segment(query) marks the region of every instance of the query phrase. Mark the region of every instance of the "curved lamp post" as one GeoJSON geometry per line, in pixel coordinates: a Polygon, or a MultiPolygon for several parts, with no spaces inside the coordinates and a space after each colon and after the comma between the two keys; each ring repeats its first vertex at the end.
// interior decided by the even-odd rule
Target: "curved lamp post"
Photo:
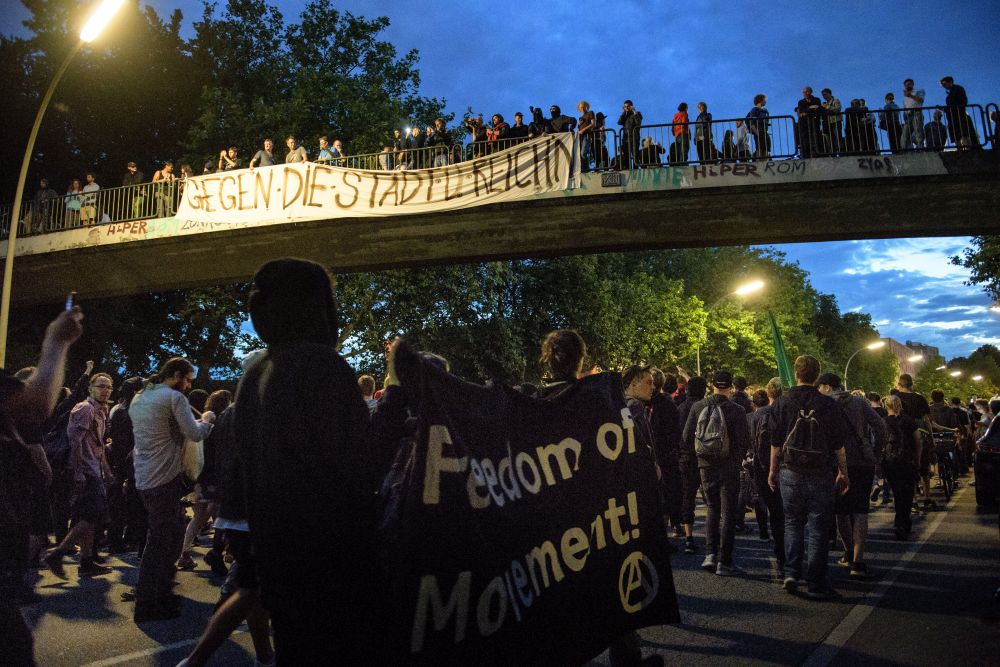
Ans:
{"type": "MultiPolygon", "coordinates": [[[[734,291],[724,295],[714,302],[707,312],[709,314],[726,299],[732,296],[745,296],[759,291],[763,289],[765,285],[764,281],[760,280],[753,280],[737,287],[734,291]]],[[[701,344],[700,341],[696,348],[696,375],[701,376],[700,357],[700,350],[701,344]]]]}
{"type": "Polygon", "coordinates": [[[31,157],[42,119],[58,84],[72,60],[85,44],[91,42],[98,37],[126,0],[102,0],[86,23],[80,34],[80,40],[69,52],[55,74],[43,98],[35,118],[24,153],[13,206],[3,274],[2,293],[0,297],[0,367],[5,367],[14,258],[17,236],[17,230],[25,185],[31,157]]]}
{"type": "Polygon", "coordinates": [[[871,351],[879,349],[886,345],[885,341],[880,340],[869,344],[859,349],[850,356],[845,367],[843,382],[843,385],[846,390],[849,386],[847,380],[849,367],[852,360],[861,352],[867,350],[871,351]]]}

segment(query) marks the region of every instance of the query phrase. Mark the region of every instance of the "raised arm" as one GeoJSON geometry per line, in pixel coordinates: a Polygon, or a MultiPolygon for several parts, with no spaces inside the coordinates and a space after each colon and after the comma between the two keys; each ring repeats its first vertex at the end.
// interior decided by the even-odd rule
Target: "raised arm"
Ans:
{"type": "Polygon", "coordinates": [[[78,306],[71,310],[64,311],[48,325],[42,345],[41,355],[35,371],[25,382],[23,390],[12,396],[8,411],[11,416],[32,423],[43,423],[52,413],[64,380],[64,369],[68,348],[81,336],[83,315],[78,306]]]}

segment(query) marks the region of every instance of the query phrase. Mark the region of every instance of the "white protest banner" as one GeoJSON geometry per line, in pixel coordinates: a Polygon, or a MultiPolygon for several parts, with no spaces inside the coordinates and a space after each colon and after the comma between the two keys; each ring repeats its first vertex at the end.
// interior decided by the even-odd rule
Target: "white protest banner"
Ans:
{"type": "Polygon", "coordinates": [[[382,216],[452,210],[529,198],[541,193],[563,190],[573,187],[572,178],[579,170],[579,157],[573,133],[561,133],[541,137],[485,156],[447,166],[414,170],[380,171],[345,168],[315,163],[300,163],[238,170],[191,178],[186,181],[177,218],[193,222],[224,223],[382,216]]]}

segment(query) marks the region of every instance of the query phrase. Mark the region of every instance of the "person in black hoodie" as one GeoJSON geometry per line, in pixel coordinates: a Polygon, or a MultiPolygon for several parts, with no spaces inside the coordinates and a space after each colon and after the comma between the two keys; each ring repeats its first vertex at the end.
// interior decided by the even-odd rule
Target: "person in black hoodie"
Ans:
{"type": "Polygon", "coordinates": [[[529,137],[533,139],[546,134],[550,134],[554,132],[551,122],[545,118],[541,109],[533,107],[529,107],[532,117],[532,121],[529,126],[529,137]]]}
{"type": "MultiPolygon", "coordinates": [[[[700,485],[697,457],[695,455],[693,445],[682,438],[680,443],[679,460],[682,479],[681,517],[685,540],[684,552],[688,554],[695,554],[696,548],[693,532],[696,496],[700,485]]],[[[688,379],[685,390],[685,397],[678,407],[678,428],[682,432],[686,424],[693,405],[703,398],[707,390],[707,380],[699,375],[688,379]]]]}
{"type": "Polygon", "coordinates": [[[653,445],[662,474],[660,489],[666,520],[672,524],[675,537],[679,537],[683,534],[681,514],[682,480],[679,459],[679,450],[680,432],[677,409],[670,395],[676,388],[676,380],[668,377],[660,370],[654,368],[652,372],[654,384],[654,391],[651,401],[651,425],[653,445]],[[669,379],[673,379],[672,386],[667,386],[669,379]]]}
{"type": "Polygon", "coordinates": [[[731,397],[732,402],[743,408],[748,415],[753,411],[753,406],[750,398],[746,391],[749,384],[746,378],[742,376],[734,376],[733,381],[734,391],[731,397]]]}
{"type": "Polygon", "coordinates": [[[248,369],[236,396],[235,435],[244,474],[249,525],[264,605],[272,615],[278,665],[325,664],[333,654],[346,664],[368,664],[376,650],[373,585],[376,575],[374,552],[374,471],[368,440],[370,413],[357,388],[355,372],[337,352],[338,319],[330,278],[323,266],[304,260],[285,258],[265,263],[256,273],[248,304],[253,328],[268,347],[265,355],[248,369]],[[323,572],[317,577],[316,554],[323,554],[323,572]]]}
{"type": "Polygon", "coordinates": [[[733,377],[729,371],[719,370],[712,375],[713,394],[691,406],[682,437],[688,449],[696,452],[698,468],[708,507],[706,522],[706,557],[701,567],[720,576],[735,576],[743,572],[733,564],[733,552],[737,514],[742,511],[737,502],[739,491],[739,467],[750,445],[749,428],[745,410],[728,399],[733,390],[733,377]],[[716,409],[721,411],[728,440],[728,452],[721,458],[710,459],[700,454],[697,441],[711,430],[712,419],[716,409]]]}

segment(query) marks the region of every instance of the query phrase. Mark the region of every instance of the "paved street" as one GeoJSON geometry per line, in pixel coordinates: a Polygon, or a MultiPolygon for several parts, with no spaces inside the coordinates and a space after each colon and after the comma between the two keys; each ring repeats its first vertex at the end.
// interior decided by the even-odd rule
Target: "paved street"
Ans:
{"type": "MultiPolygon", "coordinates": [[[[891,537],[891,510],[881,506],[873,512],[869,562],[871,577],[865,582],[850,581],[842,569],[834,573],[834,585],[845,594],[839,602],[815,603],[783,593],[769,564],[770,545],[752,532],[738,538],[737,563],[748,570],[748,577],[728,579],[706,574],[699,567],[703,554],[674,556],[674,569],[684,623],[642,631],[647,652],[660,652],[668,665],[716,664],[845,665],[1000,665],[1000,606],[991,597],[1000,580],[997,515],[976,514],[972,487],[963,486],[947,510],[916,518],[914,540],[902,544],[891,537]]],[[[131,606],[118,598],[136,579],[135,559],[114,560],[116,575],[77,583],[74,564],[66,567],[71,581],[63,582],[43,571],[38,588],[43,601],[23,609],[36,636],[36,655],[40,665],[174,665],[189,650],[211,612],[218,590],[200,559],[197,571],[178,573],[178,592],[188,598],[181,620],[147,624],[140,629],[131,622],[131,606]]],[[[212,665],[253,665],[253,653],[247,633],[237,635],[216,654],[212,665]]],[[[592,664],[607,665],[606,653],[592,664]]]]}

